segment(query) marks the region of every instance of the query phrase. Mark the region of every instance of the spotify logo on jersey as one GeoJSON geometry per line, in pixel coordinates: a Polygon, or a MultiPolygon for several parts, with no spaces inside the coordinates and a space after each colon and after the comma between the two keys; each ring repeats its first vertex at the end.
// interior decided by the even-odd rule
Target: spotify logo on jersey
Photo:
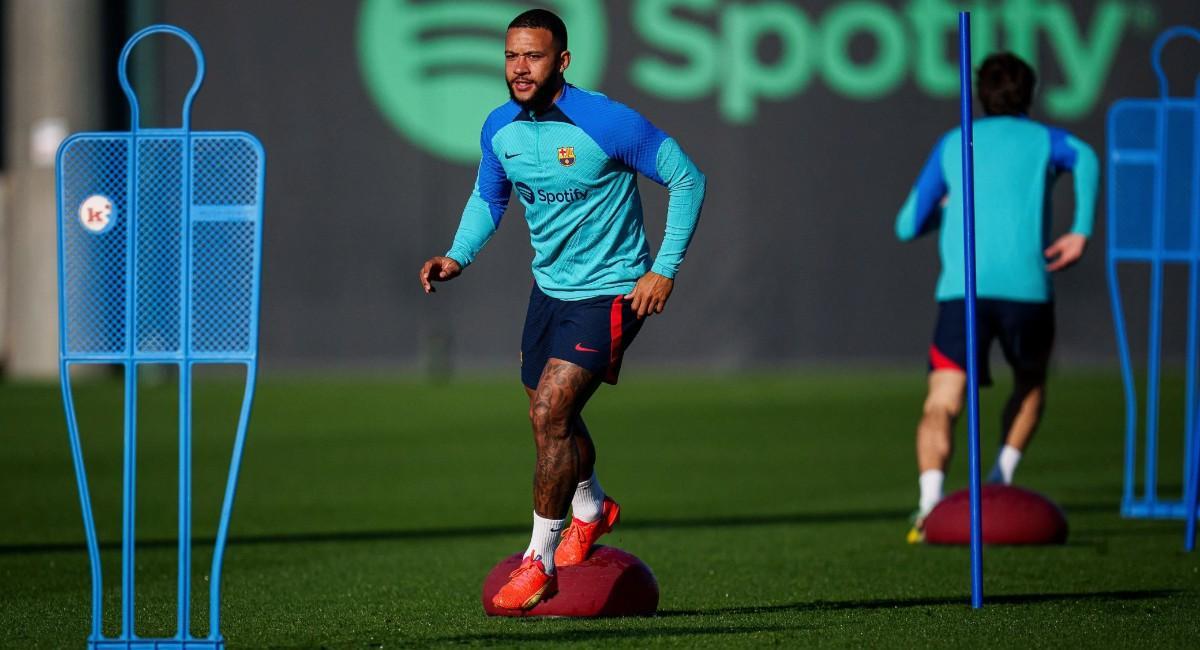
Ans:
{"type": "MultiPolygon", "coordinates": [[[[509,21],[530,7],[522,2],[442,0],[365,0],[360,11],[357,37],[362,74],[371,97],[390,123],[410,141],[433,155],[456,162],[475,163],[479,158],[479,131],[489,111],[508,99],[504,78],[503,38],[509,21]]],[[[602,0],[545,0],[539,4],[557,13],[568,26],[572,62],[566,78],[585,88],[595,88],[602,74],[607,40],[606,15],[602,0]]]]}
{"type": "Polygon", "coordinates": [[[572,203],[588,198],[589,194],[586,190],[572,189],[555,192],[550,192],[540,189],[535,190],[525,183],[519,181],[513,184],[523,203],[530,206],[537,202],[548,204],[572,203]]]}
{"type": "Polygon", "coordinates": [[[532,205],[534,202],[534,191],[526,184],[519,181],[515,183],[515,187],[521,199],[528,205],[532,205]]]}

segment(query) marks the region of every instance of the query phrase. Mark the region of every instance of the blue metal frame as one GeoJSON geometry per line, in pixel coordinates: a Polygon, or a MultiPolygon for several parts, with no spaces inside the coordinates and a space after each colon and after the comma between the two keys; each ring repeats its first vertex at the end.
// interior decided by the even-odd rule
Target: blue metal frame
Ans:
{"type": "MultiPolygon", "coordinates": [[[[129,132],[83,133],[70,136],[59,148],[57,163],[60,350],[60,379],[91,567],[92,623],[87,647],[102,650],[143,648],[168,649],[224,648],[220,631],[220,577],[258,369],[257,353],[262,251],[262,213],[266,155],[257,139],[245,132],[192,132],[190,120],[191,104],[203,81],[206,63],[198,43],[188,32],[170,25],[154,25],[133,34],[119,55],[118,80],[130,104],[131,128],[129,132]],[[173,365],[179,368],[179,489],[177,635],[168,639],[147,639],[136,636],[134,603],[137,406],[138,367],[153,364],[173,365]],[[98,543],[71,384],[71,367],[88,364],[121,365],[125,374],[121,601],[120,636],[110,638],[103,635],[102,613],[103,580],[98,543]],[[209,633],[200,639],[191,635],[191,567],[192,373],[201,364],[229,364],[245,366],[246,381],[214,548],[209,586],[209,633]],[[139,197],[143,196],[140,145],[155,144],[178,148],[178,185],[163,188],[170,216],[178,216],[178,230],[170,243],[178,246],[178,291],[143,302],[138,295],[143,250],[139,248],[139,197]],[[125,73],[129,56],[136,43],[153,34],[169,34],[184,40],[196,56],[197,75],[184,101],[179,129],[141,129],[138,100],[125,73]],[[241,300],[235,306],[238,343],[225,346],[193,340],[194,332],[203,330],[206,336],[227,336],[221,323],[214,326],[204,319],[207,307],[194,304],[197,291],[220,292],[229,281],[212,273],[212,267],[197,268],[195,232],[201,223],[237,224],[246,248],[229,253],[216,243],[198,253],[219,270],[223,255],[240,255],[245,273],[236,289],[241,300]],[[93,182],[93,178],[117,179],[124,174],[123,245],[96,253],[71,243],[74,215],[66,201],[68,188],[93,182]],[[123,278],[114,281],[125,301],[121,318],[103,323],[105,335],[121,343],[108,347],[77,344],[92,334],[75,322],[81,312],[78,287],[98,261],[123,266],[123,278]],[[178,343],[165,350],[142,344],[138,310],[170,315],[178,343]],[[202,173],[209,184],[227,182],[251,189],[247,203],[224,205],[198,198],[196,179],[202,173]],[[235,145],[244,153],[242,167],[227,169],[209,164],[197,170],[201,146],[235,145]],[[122,155],[105,162],[67,166],[64,162],[88,147],[119,149],[122,155]],[[177,205],[170,202],[176,191],[180,197],[177,205]]],[[[163,172],[148,162],[146,177],[163,172]]]]}
{"type": "MultiPolygon", "coordinates": [[[[1159,97],[1151,99],[1122,99],[1113,104],[1107,116],[1108,235],[1107,272],[1125,399],[1125,466],[1121,512],[1124,517],[1157,519],[1195,517],[1194,483],[1197,469],[1197,397],[1198,325],[1200,278],[1200,174],[1192,180],[1189,213],[1187,217],[1189,245],[1182,249],[1167,236],[1168,221],[1177,215],[1168,215],[1168,146],[1187,142],[1171,135],[1170,115],[1192,113],[1192,170],[1200,170],[1200,83],[1193,98],[1172,98],[1160,56],[1168,43],[1181,36],[1200,41],[1200,29],[1178,25],[1165,31],[1155,40],[1151,57],[1159,88],[1159,97]],[[1165,264],[1188,264],[1188,285],[1183,474],[1188,484],[1183,499],[1169,501],[1158,496],[1159,427],[1163,278],[1165,264]],[[1137,496],[1138,402],[1133,365],[1118,276],[1118,265],[1129,262],[1150,264],[1150,292],[1143,478],[1144,494],[1137,496]],[[1144,169],[1152,178],[1152,196],[1139,195],[1135,186],[1127,185],[1122,171],[1144,169]],[[1123,242],[1121,227],[1143,224],[1149,231],[1148,242],[1123,242]],[[1123,136],[1137,135],[1137,126],[1152,132],[1152,144],[1148,138],[1138,146],[1130,145],[1123,136]],[[1147,204],[1122,211],[1124,197],[1139,196],[1147,204]]],[[[1189,531],[1195,528],[1189,520],[1189,531]]]]}
{"type": "MultiPolygon", "coordinates": [[[[1193,416],[1188,429],[1185,456],[1185,485],[1184,506],[1186,523],[1185,530],[1185,551],[1194,551],[1196,543],[1198,511],[1200,507],[1200,425],[1193,416]]],[[[1194,129],[1196,141],[1193,145],[1193,171],[1197,176],[1196,184],[1193,189],[1192,222],[1194,226],[1192,246],[1197,252],[1196,258],[1200,259],[1200,228],[1200,77],[1198,77],[1194,94],[1196,98],[1194,129]]],[[[1195,391],[1196,383],[1197,326],[1197,291],[1200,286],[1200,262],[1192,261],[1189,278],[1189,319],[1192,325],[1188,333],[1189,385],[1195,391]]],[[[1161,72],[1160,60],[1156,57],[1155,63],[1160,75],[1160,81],[1166,78],[1161,72]]],[[[1189,404],[1194,415],[1196,405],[1195,394],[1189,404]]],[[[1192,36],[1200,41],[1200,32],[1193,32],[1192,36]]],[[[1165,87],[1160,87],[1160,92],[1165,92],[1165,87]]]]}
{"type": "Polygon", "coordinates": [[[979,390],[976,327],[977,323],[976,310],[975,207],[973,159],[973,123],[970,12],[959,12],[960,113],[962,137],[962,168],[964,192],[964,208],[963,225],[967,354],[967,385],[970,505],[970,543],[971,607],[980,609],[983,604],[982,529],[979,433],[979,390]]]}

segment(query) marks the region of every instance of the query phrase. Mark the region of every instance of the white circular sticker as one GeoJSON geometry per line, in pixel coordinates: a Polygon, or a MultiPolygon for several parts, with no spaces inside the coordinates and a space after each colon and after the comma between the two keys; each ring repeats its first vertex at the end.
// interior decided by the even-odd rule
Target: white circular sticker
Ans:
{"type": "Polygon", "coordinates": [[[91,233],[98,234],[105,232],[110,228],[115,220],[113,201],[104,195],[92,195],[83,201],[79,209],[79,219],[83,227],[91,233]]]}

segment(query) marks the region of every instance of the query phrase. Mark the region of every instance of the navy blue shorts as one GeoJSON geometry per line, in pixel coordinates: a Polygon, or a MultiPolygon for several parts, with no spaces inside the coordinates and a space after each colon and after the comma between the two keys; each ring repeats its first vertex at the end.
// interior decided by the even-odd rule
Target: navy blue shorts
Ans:
{"type": "Polygon", "coordinates": [[[530,389],[536,388],[544,368],[550,358],[558,358],[579,365],[600,377],[607,383],[616,385],[624,353],[641,328],[643,320],[637,318],[630,306],[631,301],[621,295],[600,297],[576,301],[561,300],[545,295],[535,283],[531,293],[522,337],[521,354],[521,375],[523,384],[530,389]]]}
{"type": "MultiPolygon", "coordinates": [[[[999,341],[1004,357],[1012,368],[1016,379],[1025,383],[1040,384],[1044,382],[1047,374],[1055,332],[1054,306],[1052,302],[1037,303],[992,299],[978,299],[976,312],[977,358],[980,385],[990,385],[992,381],[988,360],[991,342],[995,339],[999,341]]],[[[929,355],[929,370],[951,369],[966,372],[967,344],[965,317],[965,302],[960,299],[939,302],[937,323],[929,355]]]]}

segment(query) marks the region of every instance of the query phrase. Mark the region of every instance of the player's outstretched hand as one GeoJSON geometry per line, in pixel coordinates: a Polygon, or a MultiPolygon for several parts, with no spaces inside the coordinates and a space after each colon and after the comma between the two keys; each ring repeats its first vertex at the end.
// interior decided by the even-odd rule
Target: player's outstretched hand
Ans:
{"type": "Polygon", "coordinates": [[[426,261],[420,271],[419,280],[426,294],[436,292],[432,282],[450,280],[461,274],[462,268],[460,264],[452,258],[444,256],[435,256],[426,261]]]}
{"type": "Polygon", "coordinates": [[[1076,263],[1082,256],[1086,247],[1087,241],[1085,236],[1073,233],[1069,233],[1060,237],[1044,251],[1044,255],[1048,262],[1046,267],[1048,271],[1053,272],[1065,269],[1076,263]]]}
{"type": "Polygon", "coordinates": [[[662,313],[666,303],[673,289],[673,280],[651,271],[645,274],[639,279],[631,293],[624,297],[632,300],[631,306],[639,319],[652,314],[662,313]]]}

